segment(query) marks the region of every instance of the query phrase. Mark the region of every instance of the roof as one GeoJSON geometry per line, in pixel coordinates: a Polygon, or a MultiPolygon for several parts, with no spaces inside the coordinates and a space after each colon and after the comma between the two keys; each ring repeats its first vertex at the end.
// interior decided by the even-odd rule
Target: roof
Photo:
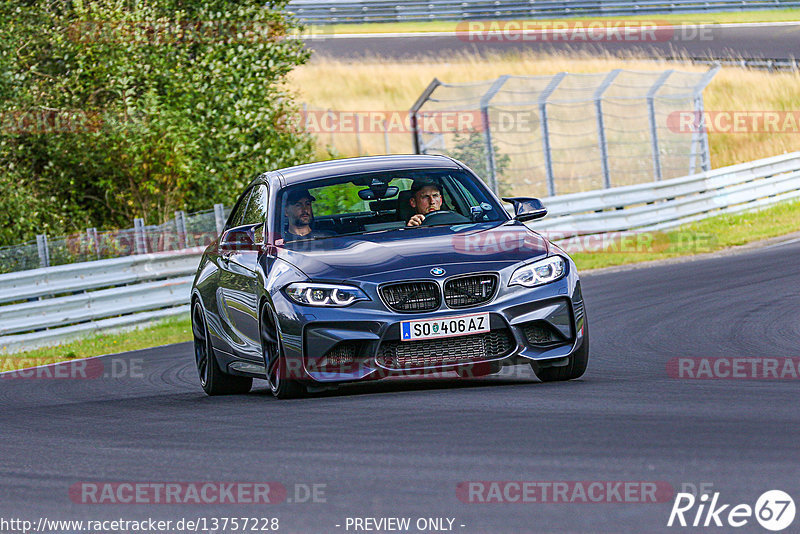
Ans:
{"type": "Polygon", "coordinates": [[[277,171],[283,176],[287,185],[295,184],[316,179],[346,175],[385,171],[420,169],[460,169],[459,165],[451,159],[444,156],[434,155],[388,155],[382,156],[361,157],[327,161],[307,164],[281,169],[277,171]]]}

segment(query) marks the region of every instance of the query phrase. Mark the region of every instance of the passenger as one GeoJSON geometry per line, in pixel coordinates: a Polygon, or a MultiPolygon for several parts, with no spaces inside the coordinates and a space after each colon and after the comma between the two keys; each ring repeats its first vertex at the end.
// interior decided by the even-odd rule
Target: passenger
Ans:
{"type": "Polygon", "coordinates": [[[288,226],[284,233],[284,237],[285,241],[292,241],[302,239],[313,239],[321,237],[331,237],[331,233],[313,229],[314,216],[312,203],[316,200],[307,189],[296,189],[287,195],[286,207],[284,212],[288,220],[288,226]]]}

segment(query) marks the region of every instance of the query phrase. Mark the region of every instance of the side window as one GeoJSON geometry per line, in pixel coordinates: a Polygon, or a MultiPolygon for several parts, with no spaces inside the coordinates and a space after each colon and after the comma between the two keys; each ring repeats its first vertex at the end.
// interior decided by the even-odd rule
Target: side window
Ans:
{"type": "Polygon", "coordinates": [[[232,228],[243,225],[249,198],[252,196],[253,189],[251,189],[242,196],[237,204],[228,221],[227,228],[232,228]]]}
{"type": "Polygon", "coordinates": [[[264,238],[265,224],[268,208],[268,188],[263,185],[259,185],[252,190],[247,207],[244,214],[243,221],[239,224],[246,225],[258,225],[254,230],[254,238],[256,243],[264,243],[264,238]]]}
{"type": "Polygon", "coordinates": [[[244,213],[242,225],[246,225],[263,223],[266,219],[267,215],[268,195],[268,191],[267,187],[263,185],[259,185],[252,190],[247,207],[244,213]]]}

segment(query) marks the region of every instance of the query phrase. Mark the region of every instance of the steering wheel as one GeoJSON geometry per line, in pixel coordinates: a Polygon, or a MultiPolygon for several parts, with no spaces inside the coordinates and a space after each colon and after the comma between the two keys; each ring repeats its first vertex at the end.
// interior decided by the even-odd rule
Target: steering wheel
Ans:
{"type": "Polygon", "coordinates": [[[458,213],[448,210],[438,210],[425,215],[425,217],[420,226],[438,225],[457,224],[469,222],[469,219],[458,213]]]}

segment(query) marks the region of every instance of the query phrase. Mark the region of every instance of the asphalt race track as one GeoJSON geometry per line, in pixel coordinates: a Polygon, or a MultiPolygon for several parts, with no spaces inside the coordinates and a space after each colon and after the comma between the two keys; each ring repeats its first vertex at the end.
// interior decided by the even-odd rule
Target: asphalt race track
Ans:
{"type": "MultiPolygon", "coordinates": [[[[656,33],[658,41],[644,42],[626,42],[613,39],[597,42],[551,37],[525,40],[519,35],[509,34],[510,38],[481,39],[478,34],[470,38],[469,34],[449,35],[418,34],[389,36],[327,36],[320,34],[306,41],[308,47],[315,51],[316,56],[349,59],[365,56],[377,56],[385,58],[406,59],[421,57],[449,58],[458,53],[499,53],[529,51],[550,53],[571,51],[598,54],[608,53],[649,57],[682,56],[701,58],[751,58],[786,59],[797,58],[800,51],[800,23],[742,25],[715,25],[699,28],[694,26],[675,30],[669,38],[661,39],[662,33],[656,33]]],[[[454,21],[453,32],[458,27],[454,21]]]]}
{"type": "MultiPolygon", "coordinates": [[[[481,379],[408,380],[351,386],[309,399],[277,402],[262,387],[245,396],[207,398],[199,387],[189,343],[102,358],[104,373],[123,374],[123,378],[69,379],[0,377],[0,518],[113,519],[225,517],[279,517],[281,532],[345,532],[346,517],[455,517],[453,530],[464,533],[535,532],[640,532],[697,531],[666,526],[674,493],[657,503],[464,503],[457,496],[457,484],[467,481],[662,481],[678,492],[683,484],[711,483],[723,503],[754,505],[759,494],[775,488],[800,496],[798,380],[752,379],[693,380],[669,377],[667,363],[677,357],[797,357],[800,344],[800,243],[788,243],[747,253],[584,277],[584,289],[591,326],[592,360],[583,380],[553,384],[539,383],[530,373],[481,379]],[[293,502],[296,484],[325,484],[316,502],[259,505],[85,504],[70,499],[69,487],[87,481],[110,482],[275,481],[285,485],[293,502]]],[[[765,532],[753,519],[739,532],[765,532]]]]}

